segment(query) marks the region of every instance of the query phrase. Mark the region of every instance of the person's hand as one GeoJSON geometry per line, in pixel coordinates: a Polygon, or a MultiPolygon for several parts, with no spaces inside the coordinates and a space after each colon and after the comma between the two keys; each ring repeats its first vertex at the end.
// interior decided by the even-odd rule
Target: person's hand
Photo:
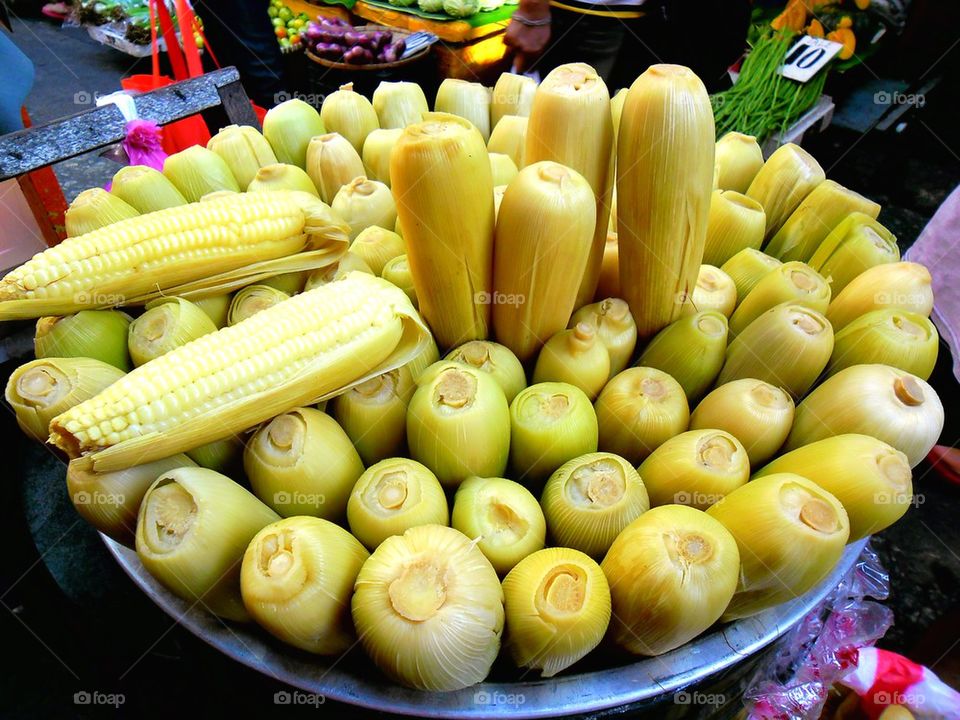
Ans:
{"type": "MultiPolygon", "coordinates": [[[[504,41],[507,46],[513,49],[515,54],[514,67],[519,72],[524,72],[544,51],[551,36],[551,25],[531,26],[522,23],[516,19],[512,19],[505,33],[504,41]]],[[[549,18],[549,8],[544,15],[532,19],[549,18]]]]}

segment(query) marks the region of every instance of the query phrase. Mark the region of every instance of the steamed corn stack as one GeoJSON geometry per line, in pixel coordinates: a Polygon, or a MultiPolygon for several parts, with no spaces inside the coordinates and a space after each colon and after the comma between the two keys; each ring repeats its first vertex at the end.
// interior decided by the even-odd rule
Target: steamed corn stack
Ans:
{"type": "Polygon", "coordinates": [[[261,168],[276,164],[278,160],[267,139],[253,127],[230,125],[221,130],[208,141],[207,148],[221,157],[227,164],[237,181],[241,189],[245,190],[253,180],[261,168]]]}
{"type": "Polygon", "coordinates": [[[122,378],[122,383],[110,392],[103,392],[54,418],[51,424],[51,441],[73,457],[91,453],[96,471],[114,470],[174,454],[244,430],[296,406],[306,405],[401,365],[413,358],[426,340],[426,331],[403,292],[381,279],[356,272],[336,282],[303,293],[230,326],[204,336],[143,365],[122,378]]]}
{"type": "Polygon", "coordinates": [[[832,292],[835,297],[856,277],[872,267],[883,264],[895,263],[901,259],[896,237],[883,225],[864,213],[854,212],[839,223],[821,243],[807,263],[831,281],[832,292]]]}
{"type": "Polygon", "coordinates": [[[348,227],[316,198],[300,192],[275,192],[271,193],[234,194],[142,215],[65,241],[38,254],[0,280],[0,320],[67,314],[88,307],[106,307],[158,295],[164,290],[250,266],[254,270],[268,260],[283,258],[308,250],[322,251],[331,263],[346,249],[348,227]]]}
{"type": "Polygon", "coordinates": [[[712,194],[709,212],[703,262],[711,265],[720,266],[745,248],[759,249],[762,244],[765,230],[765,216],[762,206],[756,201],[740,193],[729,190],[715,190],[712,194]]]}
{"type": "Polygon", "coordinates": [[[879,204],[831,180],[824,180],[812,190],[789,217],[767,246],[765,252],[786,262],[792,260],[807,261],[836,226],[854,211],[862,213],[875,220],[880,210],[879,204]]]}
{"type": "Polygon", "coordinates": [[[407,127],[391,153],[390,171],[394,193],[420,310],[431,327],[440,347],[452,348],[468,340],[487,338],[490,324],[490,295],[493,277],[494,210],[492,176],[486,149],[480,134],[468,121],[453,115],[432,112],[421,122],[407,127]]]}
{"type": "Polygon", "coordinates": [[[517,116],[526,117],[530,115],[538,83],[529,77],[510,73],[502,73],[494,86],[491,98],[490,109],[490,125],[493,130],[504,116],[517,116]]]}
{"type": "Polygon", "coordinates": [[[745,193],[764,163],[761,149],[755,137],[736,132],[728,132],[716,142],[715,163],[717,170],[717,187],[723,191],[734,191],[738,193],[745,193]]]}
{"type": "Polygon", "coordinates": [[[110,225],[117,222],[138,216],[139,212],[119,197],[112,194],[100,188],[91,188],[81,192],[70,205],[65,213],[65,229],[68,237],[75,237],[110,225]]]}
{"type": "Polygon", "coordinates": [[[514,115],[507,115],[502,117],[491,132],[487,145],[489,152],[507,155],[512,159],[517,168],[522,168],[524,164],[524,155],[528,118],[514,115]]]}
{"type": "Polygon", "coordinates": [[[621,120],[617,160],[618,232],[621,290],[633,314],[641,340],[648,339],[681,314],[682,301],[692,293],[697,280],[705,245],[714,169],[715,129],[709,98],[701,80],[689,69],[675,65],[652,65],[633,83],[626,99],[621,120]]]}
{"type": "Polygon", "coordinates": [[[154,168],[140,165],[122,167],[113,177],[110,193],[119,198],[137,210],[141,214],[176,206],[185,205],[187,201],[166,176],[154,168]]]}
{"type": "Polygon", "coordinates": [[[443,80],[438,89],[435,101],[435,111],[452,114],[466,119],[474,125],[483,137],[485,143],[490,137],[490,106],[491,98],[489,90],[480,83],[453,78],[448,78],[443,80]]]}
{"type": "Polygon", "coordinates": [[[613,128],[608,90],[603,80],[591,66],[581,63],[574,63],[559,66],[549,73],[537,89],[527,126],[523,163],[528,164],[548,160],[567,166],[583,176],[593,189],[596,201],[595,226],[590,252],[579,286],[576,307],[589,303],[595,294],[605,245],[614,175],[613,164],[613,128]]]}
{"type": "Polygon", "coordinates": [[[756,200],[763,206],[766,216],[766,228],[765,239],[773,237],[807,195],[825,179],[825,173],[817,161],[809,153],[791,142],[780,147],[768,158],[751,183],[745,194],[756,200]]]}

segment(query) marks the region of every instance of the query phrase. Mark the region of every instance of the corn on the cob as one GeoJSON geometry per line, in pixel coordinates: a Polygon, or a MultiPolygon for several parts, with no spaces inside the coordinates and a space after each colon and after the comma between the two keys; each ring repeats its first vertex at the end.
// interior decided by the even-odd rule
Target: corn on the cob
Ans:
{"type": "Polygon", "coordinates": [[[762,206],[755,200],[735,191],[727,190],[715,190],[711,198],[703,260],[705,264],[720,266],[745,248],[759,249],[762,244],[765,230],[765,216],[762,206]]]}
{"type": "Polygon", "coordinates": [[[704,311],[678,319],[659,332],[651,341],[639,358],[638,365],[648,366],[670,373],[683,389],[690,403],[697,401],[713,383],[723,366],[727,344],[727,318],[717,311],[704,311]]]}
{"type": "Polygon", "coordinates": [[[939,336],[935,326],[929,319],[919,314],[895,310],[877,310],[861,316],[836,333],[834,348],[826,373],[831,376],[848,367],[861,364],[884,364],[904,370],[925,380],[929,379],[937,360],[939,345],[939,336]]]}
{"type": "Polygon", "coordinates": [[[580,323],[587,323],[596,328],[598,337],[607,348],[610,358],[610,377],[616,375],[629,365],[637,343],[637,329],[627,303],[617,298],[606,298],[608,299],[582,307],[571,317],[568,327],[574,327],[580,323]]]}
{"type": "Polygon", "coordinates": [[[529,361],[550,337],[565,327],[575,307],[578,289],[591,249],[596,220],[596,202],[589,183],[578,173],[555,162],[537,162],[524,168],[505,193],[497,219],[494,248],[493,309],[493,329],[498,341],[512,350],[523,363],[529,361]]]}
{"type": "Polygon", "coordinates": [[[248,187],[248,192],[268,192],[284,190],[304,192],[319,197],[316,187],[308,174],[301,168],[293,165],[278,163],[261,167],[248,187]]]}
{"type": "Polygon", "coordinates": [[[493,181],[495,187],[508,185],[518,174],[518,168],[509,155],[490,152],[488,154],[491,166],[491,170],[493,181]]]}
{"type": "Polygon", "coordinates": [[[187,200],[165,175],[151,167],[137,165],[123,167],[113,176],[110,193],[124,201],[142,214],[187,204],[187,200]]]}
{"type": "Polygon", "coordinates": [[[256,284],[248,286],[239,291],[234,295],[229,308],[227,320],[227,325],[235,325],[257,313],[280,303],[289,298],[288,294],[269,286],[256,284]]]}
{"type": "Polygon", "coordinates": [[[135,366],[139,366],[195,339],[217,330],[216,326],[202,310],[192,303],[181,298],[160,298],[148,304],[146,311],[129,325],[128,346],[130,356],[135,366]]]}
{"type": "Polygon", "coordinates": [[[527,127],[524,160],[525,165],[548,160],[564,165],[582,175],[593,190],[596,209],[594,229],[589,254],[577,291],[576,308],[590,302],[595,294],[605,244],[614,176],[613,161],[613,131],[608,90],[603,80],[592,67],[583,63],[570,63],[553,69],[537,88],[527,127]]]}
{"type": "Polygon", "coordinates": [[[716,142],[715,161],[717,169],[717,187],[722,191],[733,191],[737,193],[746,193],[751,183],[764,164],[762,151],[755,137],[735,132],[728,132],[716,142]]]}
{"type": "Polygon", "coordinates": [[[723,271],[712,265],[702,264],[698,273],[697,281],[692,293],[683,304],[680,315],[691,315],[704,311],[717,311],[727,319],[733,314],[737,299],[737,291],[733,280],[723,271]]]}
{"type": "Polygon", "coordinates": [[[332,203],[340,189],[358,177],[365,176],[364,165],[358,152],[345,137],[337,133],[329,133],[312,138],[309,143],[306,155],[306,169],[322,200],[328,204],[332,203]]]}
{"type": "Polygon", "coordinates": [[[767,274],[781,265],[780,261],[752,248],[745,248],[726,261],[721,268],[734,282],[737,289],[737,303],[741,303],[749,293],[767,274]]]}
{"type": "Polygon", "coordinates": [[[755,320],[773,307],[787,302],[808,307],[820,313],[825,312],[830,303],[831,293],[830,286],[822,276],[803,262],[791,261],[783,264],[764,276],[739,304],[730,319],[730,328],[731,336],[736,336],[755,320]]]}
{"type": "Polygon", "coordinates": [[[797,408],[793,426],[783,448],[789,451],[825,438],[844,433],[857,433],[872,436],[889,444],[906,455],[912,468],[918,465],[937,441],[943,428],[944,416],[943,406],[936,392],[926,381],[899,369],[884,365],[853,365],[821,383],[797,408]]]}
{"type": "Polygon", "coordinates": [[[679,316],[683,301],[692,293],[701,264],[706,236],[714,168],[715,130],[709,98],[701,80],[689,69],[674,65],[652,65],[633,83],[625,102],[619,135],[617,164],[618,224],[621,288],[633,314],[641,340],[647,340],[679,316]]]}
{"type": "Polygon", "coordinates": [[[929,317],[933,307],[932,279],[929,270],[921,264],[909,262],[895,262],[872,267],[857,276],[838,294],[834,297],[827,310],[826,315],[836,331],[841,330],[858,317],[874,310],[889,309],[912,312],[929,317]]]}
{"type": "Polygon", "coordinates": [[[513,353],[506,347],[494,342],[477,340],[466,343],[448,353],[444,359],[473,367],[488,373],[497,381],[504,393],[508,404],[512,402],[516,395],[527,386],[525,373],[522,365],[513,353]]]}
{"type": "Polygon", "coordinates": [[[246,190],[260,169],[278,162],[277,158],[267,139],[253,127],[247,126],[229,125],[221,130],[209,140],[206,147],[217,154],[225,161],[238,183],[241,190],[246,190]]]}
{"type": "Polygon", "coordinates": [[[368,135],[362,150],[362,159],[368,178],[392,186],[390,174],[390,158],[393,149],[403,132],[402,128],[375,130],[368,135]]]}
{"type": "Polygon", "coordinates": [[[340,86],[338,90],[326,96],[322,104],[320,114],[322,122],[329,133],[338,133],[348,140],[358,154],[362,151],[366,139],[370,133],[380,128],[377,114],[371,102],[363,95],[354,91],[352,82],[340,86]]]}
{"type": "Polygon", "coordinates": [[[391,230],[376,226],[371,226],[361,231],[357,236],[351,246],[351,252],[363,260],[374,274],[381,275],[386,264],[391,260],[405,254],[406,246],[402,238],[391,230]]]}
{"type": "Polygon", "coordinates": [[[595,301],[610,297],[618,297],[620,293],[619,264],[619,248],[617,235],[615,231],[608,231],[604,249],[595,297],[595,301]]]}
{"type": "Polygon", "coordinates": [[[487,144],[488,152],[504,154],[510,157],[518,169],[523,168],[528,118],[514,115],[505,115],[496,125],[493,129],[487,144]]]}
{"type": "Polygon", "coordinates": [[[887,444],[872,437],[856,434],[844,434],[824,439],[794,450],[775,459],[756,473],[754,477],[762,477],[775,473],[793,473],[803,476],[837,497],[847,512],[850,524],[850,542],[881,531],[902,517],[910,505],[912,498],[911,468],[905,455],[887,444]]]}
{"type": "Polygon", "coordinates": [[[382,183],[368,179],[361,175],[340,188],[331,205],[332,210],[346,221],[350,227],[350,239],[352,243],[364,229],[373,226],[390,228],[395,225],[397,218],[397,208],[389,187],[382,183]]]}
{"type": "Polygon", "coordinates": [[[423,115],[429,110],[426,98],[421,88],[418,84],[410,82],[393,82],[383,81],[375,89],[372,96],[372,103],[379,120],[380,129],[404,128],[410,125],[421,122],[423,115]]]}
{"type": "Polygon", "coordinates": [[[772,308],[748,325],[728,346],[725,362],[717,380],[718,385],[745,378],[762,380],[784,389],[796,399],[802,398],[813,385],[826,366],[833,351],[834,335],[829,321],[819,312],[798,304],[787,302],[772,308]]]}
{"type": "Polygon", "coordinates": [[[403,254],[385,263],[380,276],[394,285],[404,291],[415,308],[419,308],[419,305],[408,260],[406,253],[403,254]]]}
{"type": "Polygon", "coordinates": [[[492,177],[487,152],[479,132],[467,121],[452,115],[432,114],[425,121],[406,128],[391,155],[391,174],[399,219],[402,224],[420,311],[430,325],[441,347],[454,347],[468,340],[487,338],[490,322],[490,304],[492,287],[494,218],[492,177]],[[422,183],[427,174],[431,183],[422,183]]]}
{"type": "Polygon", "coordinates": [[[100,188],[91,188],[81,192],[65,211],[65,222],[67,237],[74,237],[88,233],[121,221],[139,216],[139,212],[120,198],[100,188]]]}
{"type": "Polygon", "coordinates": [[[596,329],[588,323],[579,323],[572,329],[560,331],[551,338],[540,351],[534,370],[533,381],[537,383],[553,381],[567,383],[581,389],[592,403],[610,377],[610,360],[609,353],[597,335],[596,329]]]}
{"type": "Polygon", "coordinates": [[[270,144],[279,162],[295,165],[304,170],[307,150],[310,139],[326,132],[319,113],[312,106],[301,100],[295,98],[283,102],[268,111],[263,122],[263,134],[270,144]]]}
{"type": "Polygon", "coordinates": [[[436,112],[447,113],[461,117],[469,121],[480,133],[486,143],[490,135],[490,113],[491,95],[489,90],[479,83],[453,78],[447,78],[442,81],[437,91],[434,108],[436,112]]]}
{"type": "Polygon", "coordinates": [[[297,192],[242,195],[238,194],[139,216],[64,242],[49,249],[7,274],[0,282],[0,319],[28,318],[51,314],[64,314],[88,307],[103,307],[132,301],[136,296],[149,297],[180,284],[248,266],[259,261],[291,255],[305,249],[317,249],[336,258],[347,244],[346,225],[318,200],[297,192]]]}
{"type": "Polygon", "coordinates": [[[369,466],[387,458],[401,455],[405,448],[407,407],[415,390],[415,383],[410,369],[405,366],[388,372],[360,384],[331,401],[331,412],[353,443],[365,465],[369,466]]]}
{"type": "Polygon", "coordinates": [[[403,293],[385,281],[358,272],[332,284],[296,296],[240,323],[200,338],[132,371],[114,391],[103,393],[54,419],[51,430],[52,442],[72,456],[94,452],[94,468],[101,471],[121,468],[159,458],[244,430],[294,406],[310,403],[409,361],[426,342],[426,330],[403,293]]]}
{"type": "Polygon", "coordinates": [[[525,117],[530,115],[537,86],[536,81],[529,77],[510,73],[502,73],[495,84],[492,93],[490,107],[490,127],[495,130],[502,118],[506,116],[525,117]]]}
{"type": "Polygon", "coordinates": [[[768,158],[751,183],[746,195],[758,201],[764,209],[766,217],[765,241],[773,237],[803,200],[815,187],[825,180],[825,174],[822,168],[812,156],[800,147],[792,143],[787,143],[779,148],[768,158]]]}
{"type": "Polygon", "coordinates": [[[821,244],[808,263],[824,276],[830,278],[833,295],[837,295],[857,276],[868,269],[877,265],[900,261],[900,254],[896,238],[890,231],[870,216],[855,212],[839,223],[821,244]]]}
{"type": "Polygon", "coordinates": [[[162,172],[177,188],[189,202],[196,202],[206,195],[219,191],[239,192],[240,188],[228,165],[220,156],[202,146],[192,146],[165,158],[162,172]]]}
{"type": "Polygon", "coordinates": [[[125,372],[130,370],[131,363],[127,348],[127,336],[131,318],[123,312],[112,310],[85,310],[66,317],[51,316],[40,318],[37,322],[34,342],[35,358],[82,357],[101,360],[125,372]]]}

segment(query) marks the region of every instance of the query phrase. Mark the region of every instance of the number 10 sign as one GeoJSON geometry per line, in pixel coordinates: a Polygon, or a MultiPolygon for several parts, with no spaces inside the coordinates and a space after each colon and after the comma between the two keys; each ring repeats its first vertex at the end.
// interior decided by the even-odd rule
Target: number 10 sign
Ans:
{"type": "Polygon", "coordinates": [[[805,82],[809,80],[843,49],[841,44],[821,38],[806,36],[799,39],[788,52],[779,72],[785,77],[801,82],[805,82]]]}

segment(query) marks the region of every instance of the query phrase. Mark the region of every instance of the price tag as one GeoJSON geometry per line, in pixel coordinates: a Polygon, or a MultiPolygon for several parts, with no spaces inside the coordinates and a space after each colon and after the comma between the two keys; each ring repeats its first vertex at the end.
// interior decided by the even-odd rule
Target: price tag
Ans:
{"type": "Polygon", "coordinates": [[[816,37],[804,36],[799,39],[791,48],[787,54],[783,64],[780,68],[780,73],[785,77],[801,82],[805,82],[809,80],[842,50],[842,44],[816,37]]]}

